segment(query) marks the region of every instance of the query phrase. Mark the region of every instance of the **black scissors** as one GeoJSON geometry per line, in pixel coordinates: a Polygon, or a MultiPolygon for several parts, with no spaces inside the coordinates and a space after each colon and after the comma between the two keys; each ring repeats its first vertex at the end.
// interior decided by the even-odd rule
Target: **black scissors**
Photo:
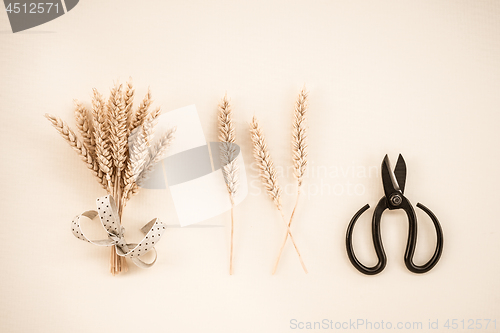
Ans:
{"type": "Polygon", "coordinates": [[[384,158],[381,169],[382,179],[385,195],[378,203],[375,209],[372,219],[372,236],[376,254],[379,262],[373,267],[367,267],[360,263],[354,253],[352,242],[352,237],[354,226],[357,220],[370,206],[367,204],[358,211],[351,220],[347,229],[346,240],[346,247],[348,256],[353,266],[363,274],[372,275],[378,274],[385,268],[387,261],[381,238],[380,227],[381,216],[386,209],[393,210],[402,209],[406,212],[409,223],[408,239],[404,259],[406,267],[412,272],[417,273],[425,273],[432,269],[438,262],[442,253],[443,247],[443,233],[439,222],[435,215],[428,208],[418,202],[416,206],[423,210],[433,221],[437,237],[437,242],[434,254],[430,260],[422,266],[418,266],[413,263],[413,258],[416,246],[417,234],[417,218],[414,210],[408,199],[403,195],[406,181],[406,163],[400,153],[394,172],[391,169],[390,164],[387,154],[384,158]]]}

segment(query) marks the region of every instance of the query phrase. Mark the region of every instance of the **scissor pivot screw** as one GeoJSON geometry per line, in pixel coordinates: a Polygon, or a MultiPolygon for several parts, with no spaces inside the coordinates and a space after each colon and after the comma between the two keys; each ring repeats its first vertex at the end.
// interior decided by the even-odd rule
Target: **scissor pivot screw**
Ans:
{"type": "Polygon", "coordinates": [[[392,196],[391,196],[390,200],[393,205],[398,206],[402,203],[402,197],[400,195],[396,194],[392,196]]]}

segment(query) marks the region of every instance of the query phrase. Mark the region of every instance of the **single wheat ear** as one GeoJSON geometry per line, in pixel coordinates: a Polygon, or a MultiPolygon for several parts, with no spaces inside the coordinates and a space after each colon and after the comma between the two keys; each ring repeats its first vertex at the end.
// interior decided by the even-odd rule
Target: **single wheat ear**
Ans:
{"type": "Polygon", "coordinates": [[[307,158],[308,154],[307,135],[306,117],[308,110],[308,93],[304,87],[299,94],[295,105],[292,132],[292,152],[294,169],[294,173],[297,179],[299,189],[301,186],[308,162],[307,158]]]}
{"type": "MultiPolygon", "coordinates": [[[[307,163],[307,154],[308,156],[307,147],[307,135],[306,116],[308,109],[308,93],[304,87],[299,94],[295,105],[292,132],[292,154],[294,170],[294,174],[297,179],[297,194],[295,203],[288,225],[289,228],[292,223],[299,200],[303,178],[306,171],[307,163]]],[[[282,253],[288,238],[288,232],[285,236],[281,246],[279,252],[272,274],[276,272],[282,253]]]]}
{"type": "Polygon", "coordinates": [[[95,159],[95,143],[93,135],[92,127],[89,120],[89,111],[79,102],[75,100],[75,118],[78,129],[83,139],[85,145],[91,156],[95,159]]]}
{"type": "Polygon", "coordinates": [[[151,115],[149,114],[142,126],[142,129],[135,134],[129,137],[129,156],[125,170],[124,181],[123,201],[127,201],[128,195],[137,181],[137,179],[142,171],[149,155],[149,148],[151,139],[153,135],[153,127],[154,123],[151,115]]]}
{"type": "MultiPolygon", "coordinates": [[[[165,158],[167,152],[174,138],[176,127],[168,129],[149,149],[149,153],[146,157],[144,165],[142,170],[137,177],[136,184],[140,186],[148,179],[156,164],[160,161],[165,158]]],[[[139,187],[133,187],[132,192],[137,192],[139,187]]]]}
{"type": "Polygon", "coordinates": [[[307,273],[307,269],[304,263],[291,231],[285,219],[281,203],[281,190],[277,181],[277,173],[268,150],[265,137],[256,117],[254,116],[250,125],[250,129],[253,146],[253,153],[260,170],[261,180],[267,191],[267,192],[275,204],[282,218],[282,220],[287,230],[287,235],[289,234],[295,249],[297,253],[304,272],[307,273]]]}
{"type": "Polygon", "coordinates": [[[281,194],[282,192],[277,180],[277,173],[269,153],[265,137],[256,117],[254,116],[250,125],[251,138],[253,145],[253,154],[258,166],[260,170],[261,181],[269,195],[279,210],[281,209],[281,194]]]}
{"type": "Polygon", "coordinates": [[[132,80],[131,77],[127,83],[126,82],[125,88],[123,92],[123,104],[124,104],[127,121],[127,135],[129,135],[131,131],[131,124],[134,113],[133,112],[133,102],[135,94],[135,90],[133,86],[132,80]]]}
{"type": "Polygon", "coordinates": [[[45,114],[45,117],[51,122],[54,127],[60,134],[63,138],[77,153],[85,163],[87,167],[91,170],[93,174],[98,180],[101,185],[105,188],[107,187],[107,182],[104,174],[101,172],[97,163],[91,156],[87,147],[76,135],[62,119],[58,117],[49,114],[45,114]]]}
{"type": "Polygon", "coordinates": [[[233,115],[232,107],[226,94],[218,105],[218,122],[220,156],[223,174],[225,181],[231,204],[231,222],[230,245],[230,255],[229,274],[233,275],[233,260],[234,238],[234,208],[235,204],[234,200],[236,195],[239,184],[238,173],[238,166],[236,162],[237,152],[235,142],[235,128],[233,122],[233,115]]]}
{"type": "Polygon", "coordinates": [[[137,128],[142,125],[148,114],[148,112],[149,108],[152,103],[152,97],[150,89],[148,87],[148,91],[146,95],[133,116],[129,127],[130,131],[135,130],[133,129],[137,128]]]}
{"type": "Polygon", "coordinates": [[[93,89],[92,109],[93,127],[93,136],[95,145],[94,149],[99,168],[104,175],[106,175],[108,194],[113,192],[114,183],[112,178],[113,172],[113,163],[108,141],[109,133],[109,122],[108,120],[109,116],[105,107],[105,103],[102,95],[95,89],[93,89]]]}
{"type": "MultiPolygon", "coordinates": [[[[122,183],[122,174],[125,170],[128,154],[128,137],[127,116],[125,106],[123,102],[123,96],[122,92],[123,86],[117,83],[111,90],[107,105],[107,109],[109,114],[109,121],[110,125],[109,130],[109,144],[113,161],[115,184],[113,195],[114,198],[121,198],[123,190],[122,183]]],[[[118,200],[117,204],[118,212],[120,213],[122,209],[123,200],[118,200]]]]}

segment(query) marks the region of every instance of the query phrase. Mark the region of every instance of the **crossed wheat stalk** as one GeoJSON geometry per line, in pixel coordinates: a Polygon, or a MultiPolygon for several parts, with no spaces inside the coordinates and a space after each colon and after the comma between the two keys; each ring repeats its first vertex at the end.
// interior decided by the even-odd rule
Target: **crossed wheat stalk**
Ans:
{"type": "Polygon", "coordinates": [[[288,224],[286,221],[282,206],[281,199],[282,191],[278,183],[277,177],[277,173],[270,155],[263,132],[256,117],[254,116],[250,125],[250,130],[253,147],[253,155],[260,169],[261,181],[278,210],[287,229],[272,272],[273,275],[276,271],[284,248],[289,235],[297,253],[304,272],[307,273],[307,269],[304,263],[301,255],[290,229],[299,201],[303,179],[307,166],[307,137],[306,116],[308,109],[308,93],[304,87],[299,94],[298,98],[295,105],[292,132],[292,154],[294,173],[297,180],[297,192],[296,201],[288,224]]]}

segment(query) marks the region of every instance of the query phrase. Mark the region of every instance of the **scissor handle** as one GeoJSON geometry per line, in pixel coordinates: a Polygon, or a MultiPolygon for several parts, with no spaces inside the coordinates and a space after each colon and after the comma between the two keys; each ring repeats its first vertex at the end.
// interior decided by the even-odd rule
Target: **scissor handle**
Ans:
{"type": "Polygon", "coordinates": [[[355,268],[362,273],[368,275],[374,275],[380,273],[385,268],[387,261],[381,238],[380,228],[380,224],[382,213],[388,208],[386,199],[384,196],[376,206],[372,219],[372,237],[376,254],[378,259],[378,263],[371,267],[367,267],[360,262],[355,255],[352,243],[352,236],[355,224],[360,216],[370,207],[368,204],[361,208],[352,218],[348,226],[346,236],[346,249],[350,261],[355,268]]]}
{"type": "Polygon", "coordinates": [[[408,240],[404,259],[406,267],[412,272],[419,274],[427,272],[433,268],[436,265],[440,258],[443,250],[443,246],[444,242],[442,228],[436,216],[428,208],[417,202],[417,207],[423,210],[432,220],[436,231],[436,247],[433,255],[429,261],[423,265],[419,266],[413,263],[413,258],[416,246],[417,234],[417,222],[415,212],[408,200],[404,197],[402,208],[406,211],[409,221],[409,229],[408,240]]]}
{"type": "MultiPolygon", "coordinates": [[[[383,212],[389,207],[386,197],[383,197],[376,206],[372,219],[372,237],[376,254],[378,259],[378,263],[371,267],[367,267],[360,262],[355,255],[352,243],[352,236],[355,224],[360,216],[369,208],[369,205],[365,205],[354,215],[349,224],[346,235],[346,249],[350,261],[355,268],[362,273],[368,275],[374,275],[379,273],[386,267],[387,259],[382,242],[380,228],[380,223],[383,212]]],[[[401,204],[396,208],[405,210],[407,215],[409,224],[408,237],[404,259],[406,267],[412,272],[419,274],[427,272],[433,268],[439,260],[443,249],[443,233],[439,222],[435,215],[426,207],[418,202],[417,207],[421,208],[430,217],[434,224],[436,230],[437,240],[436,248],[433,256],[427,263],[421,266],[415,265],[413,261],[416,246],[417,236],[417,218],[414,210],[410,202],[403,195],[401,204]]],[[[394,206],[390,209],[396,209],[394,206]]]]}

